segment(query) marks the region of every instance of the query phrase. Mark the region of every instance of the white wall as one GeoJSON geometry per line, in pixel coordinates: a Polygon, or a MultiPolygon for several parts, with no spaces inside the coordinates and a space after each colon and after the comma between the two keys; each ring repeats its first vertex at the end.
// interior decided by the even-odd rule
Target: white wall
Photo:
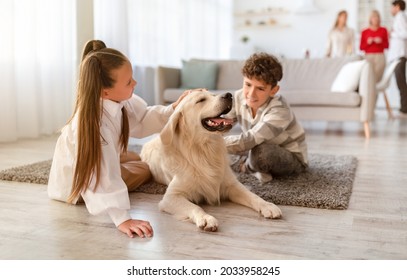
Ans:
{"type": "Polygon", "coordinates": [[[94,16],[93,9],[93,0],[76,0],[76,6],[77,16],[76,23],[77,45],[77,61],[79,66],[84,45],[88,41],[95,38],[93,38],[94,36],[93,14],[94,16]]]}
{"type": "Polygon", "coordinates": [[[326,41],[329,30],[332,28],[338,12],[343,9],[348,11],[348,26],[356,29],[357,21],[357,0],[315,0],[314,4],[320,11],[315,13],[303,14],[297,14],[295,11],[303,1],[301,0],[292,0],[288,1],[284,0],[259,0],[255,1],[235,0],[234,12],[235,14],[235,26],[233,40],[234,46],[241,45],[240,39],[243,35],[247,35],[250,39],[249,44],[256,49],[282,55],[288,58],[299,58],[304,56],[304,50],[309,49],[311,57],[321,57],[325,54],[326,41]],[[276,26],[240,28],[240,21],[246,17],[236,15],[250,10],[259,11],[269,7],[274,8],[282,8],[289,13],[278,15],[258,15],[249,17],[252,22],[274,18],[277,22],[276,26]]]}

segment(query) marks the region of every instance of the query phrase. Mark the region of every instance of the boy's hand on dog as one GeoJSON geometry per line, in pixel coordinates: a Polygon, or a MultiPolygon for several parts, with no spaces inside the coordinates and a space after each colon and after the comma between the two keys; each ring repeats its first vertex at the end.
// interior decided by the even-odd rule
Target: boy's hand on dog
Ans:
{"type": "Polygon", "coordinates": [[[139,237],[143,238],[146,237],[152,237],[153,235],[153,230],[149,222],[147,221],[130,219],[124,222],[118,226],[118,229],[129,236],[131,238],[135,237],[133,233],[136,233],[139,237]]]}

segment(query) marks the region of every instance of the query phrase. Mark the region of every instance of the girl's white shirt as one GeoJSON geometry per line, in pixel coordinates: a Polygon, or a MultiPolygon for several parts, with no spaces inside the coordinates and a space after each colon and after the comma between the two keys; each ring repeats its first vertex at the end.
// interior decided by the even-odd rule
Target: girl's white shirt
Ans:
{"type": "MultiPolygon", "coordinates": [[[[122,118],[122,106],[126,108],[128,114],[130,130],[130,137],[141,138],[160,132],[168,120],[173,111],[172,106],[148,106],[144,100],[134,94],[130,99],[119,103],[104,99],[103,102],[103,111],[100,128],[102,139],[102,155],[100,175],[100,180],[96,189],[95,186],[95,176],[92,177],[90,186],[82,195],[89,213],[95,215],[107,212],[116,226],[127,220],[132,219],[128,211],[130,208],[129,196],[127,187],[121,177],[120,160],[120,149],[119,140],[121,132],[122,118]]],[[[71,190],[77,155],[77,115],[75,115],[72,121],[63,128],[62,132],[57,141],[50,173],[48,184],[48,194],[50,198],[66,202],[71,192],[71,190]]]]}

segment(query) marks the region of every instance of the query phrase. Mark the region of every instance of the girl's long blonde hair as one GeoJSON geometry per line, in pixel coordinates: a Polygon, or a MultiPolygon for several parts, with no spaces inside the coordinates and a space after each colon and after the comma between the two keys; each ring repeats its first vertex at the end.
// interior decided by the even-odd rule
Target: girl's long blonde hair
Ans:
{"type": "MultiPolygon", "coordinates": [[[[129,60],[122,53],[114,49],[108,48],[102,41],[96,40],[90,40],[84,47],[80,69],[75,109],[69,122],[73,121],[75,115],[77,115],[77,154],[71,193],[68,199],[68,203],[74,203],[81,193],[89,187],[93,176],[95,176],[95,189],[100,180],[100,174],[102,155],[102,136],[100,132],[100,127],[103,108],[102,90],[106,88],[112,88],[116,82],[112,77],[112,71],[119,68],[129,60]]],[[[120,138],[120,144],[123,152],[127,151],[127,147],[129,136],[129,126],[127,114],[123,106],[122,128],[120,138]]]]}

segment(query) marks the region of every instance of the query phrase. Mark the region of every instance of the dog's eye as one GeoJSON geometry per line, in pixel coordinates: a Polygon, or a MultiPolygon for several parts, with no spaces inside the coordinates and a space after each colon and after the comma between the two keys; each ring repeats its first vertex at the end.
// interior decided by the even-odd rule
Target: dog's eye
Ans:
{"type": "Polygon", "coordinates": [[[206,98],[202,98],[196,102],[196,104],[206,101],[206,98]]]}

